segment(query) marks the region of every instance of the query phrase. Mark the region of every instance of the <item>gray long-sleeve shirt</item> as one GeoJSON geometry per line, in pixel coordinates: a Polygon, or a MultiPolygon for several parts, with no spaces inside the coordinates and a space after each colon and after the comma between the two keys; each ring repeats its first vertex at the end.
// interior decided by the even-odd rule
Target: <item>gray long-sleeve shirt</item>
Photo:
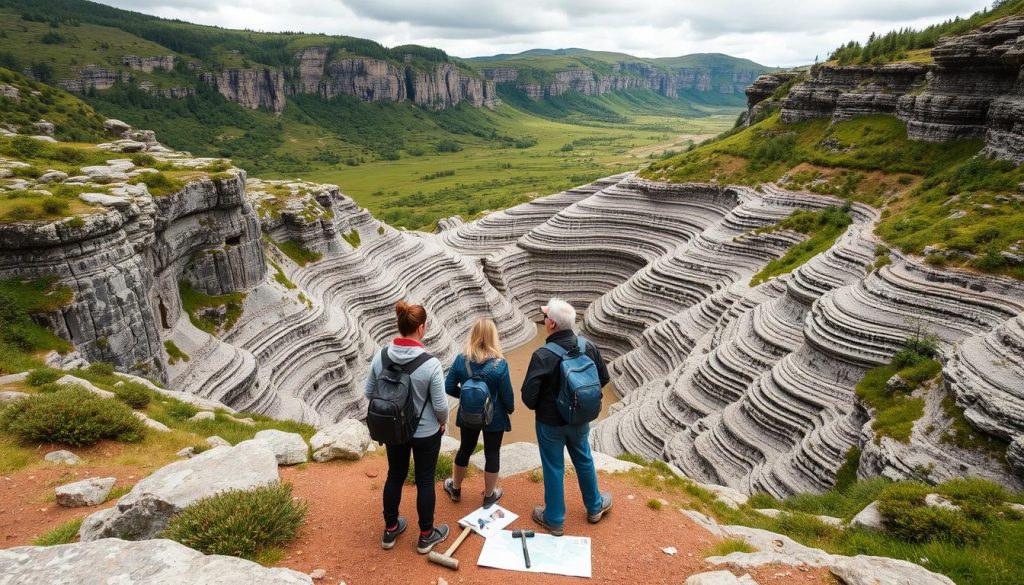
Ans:
{"type": "MultiPolygon", "coordinates": [[[[444,375],[441,363],[437,358],[431,358],[419,367],[411,376],[414,390],[413,405],[417,413],[424,410],[413,438],[421,438],[435,435],[440,429],[441,420],[447,423],[449,412],[448,400],[444,388],[444,375]],[[431,407],[423,408],[429,396],[431,407]]],[[[420,346],[398,345],[392,343],[387,346],[388,357],[397,364],[405,364],[410,362],[426,350],[420,346]]],[[[382,368],[380,352],[378,350],[374,356],[365,386],[364,393],[366,397],[370,397],[376,389],[377,377],[382,368]]]]}

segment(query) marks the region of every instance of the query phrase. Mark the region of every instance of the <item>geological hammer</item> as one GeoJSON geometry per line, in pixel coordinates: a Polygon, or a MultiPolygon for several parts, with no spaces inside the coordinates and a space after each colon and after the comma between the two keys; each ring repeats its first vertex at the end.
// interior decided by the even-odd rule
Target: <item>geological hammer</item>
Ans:
{"type": "Polygon", "coordinates": [[[522,542],[523,554],[526,568],[531,568],[531,563],[528,551],[526,539],[535,537],[535,532],[532,530],[513,530],[512,533],[513,538],[520,538],[522,542]]]}

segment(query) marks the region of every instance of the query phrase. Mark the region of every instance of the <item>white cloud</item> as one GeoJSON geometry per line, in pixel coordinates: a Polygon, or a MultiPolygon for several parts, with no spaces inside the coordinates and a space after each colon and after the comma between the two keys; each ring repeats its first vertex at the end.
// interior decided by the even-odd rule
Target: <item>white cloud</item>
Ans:
{"type": "Polygon", "coordinates": [[[230,28],[245,28],[257,30],[319,32],[369,38],[389,46],[412,43],[439,47],[451,54],[464,57],[517,52],[532,48],[580,47],[589,49],[624,52],[644,57],[675,56],[698,52],[720,52],[752,59],[766,65],[793,65],[807,63],[851,39],[863,40],[870,34],[908,26],[921,27],[959,15],[965,16],[986,6],[985,0],[858,0],[791,0],[785,3],[744,0],[684,1],[662,0],[519,0],[512,2],[482,2],[478,0],[323,0],[315,4],[298,0],[100,0],[107,4],[165,17],[230,28]]]}

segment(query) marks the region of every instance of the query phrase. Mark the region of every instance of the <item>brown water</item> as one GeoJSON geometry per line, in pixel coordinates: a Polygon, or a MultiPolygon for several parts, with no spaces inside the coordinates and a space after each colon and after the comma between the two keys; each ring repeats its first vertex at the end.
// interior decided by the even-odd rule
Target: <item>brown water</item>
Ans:
{"type": "MultiPolygon", "coordinates": [[[[543,325],[538,324],[536,336],[526,344],[505,353],[505,357],[509,364],[510,376],[516,400],[516,407],[511,417],[512,431],[505,434],[503,444],[522,441],[536,443],[535,424],[534,412],[526,408],[522,401],[521,388],[529,364],[534,351],[544,345],[546,338],[546,332],[543,325]]],[[[603,390],[603,409],[598,421],[608,416],[608,408],[619,400],[612,388],[613,384],[609,383],[603,390]]],[[[451,417],[452,424],[449,433],[456,438],[460,437],[459,429],[454,425],[455,416],[454,411],[451,417]]]]}

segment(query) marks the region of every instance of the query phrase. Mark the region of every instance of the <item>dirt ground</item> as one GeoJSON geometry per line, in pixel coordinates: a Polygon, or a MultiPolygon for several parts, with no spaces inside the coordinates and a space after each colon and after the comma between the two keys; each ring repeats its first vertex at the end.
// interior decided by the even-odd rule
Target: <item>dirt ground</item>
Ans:
{"type": "MultiPolygon", "coordinates": [[[[316,583],[334,585],[343,580],[347,585],[389,584],[433,585],[440,576],[452,585],[495,583],[512,578],[516,585],[586,583],[586,579],[505,571],[475,566],[484,542],[480,536],[471,534],[455,555],[463,562],[458,573],[433,564],[415,551],[416,532],[415,491],[410,485],[405,488],[401,509],[411,526],[390,552],[381,549],[381,490],[386,472],[386,460],[378,453],[357,462],[336,462],[279,469],[283,480],[294,485],[294,495],[309,502],[309,515],[298,539],[290,545],[278,565],[305,572],[323,568],[328,576],[316,583]]],[[[628,477],[601,474],[601,487],[614,493],[615,506],[598,525],[588,525],[579,492],[571,476],[567,478],[567,505],[566,534],[592,537],[593,578],[588,581],[600,583],[682,584],[691,574],[718,569],[704,562],[716,539],[669,505],[655,511],[646,504],[661,495],[652,489],[638,486],[628,477]],[[680,552],[673,557],[661,549],[672,546],[680,552]]],[[[55,486],[90,477],[118,477],[117,486],[130,486],[152,472],[153,468],[99,465],[117,448],[117,444],[77,450],[86,462],[79,466],[40,465],[0,477],[0,549],[30,544],[33,538],[69,520],[83,517],[114,504],[114,500],[97,507],[68,509],[58,506],[51,497],[55,486]]],[[[500,503],[521,516],[510,528],[538,529],[528,517],[532,506],[542,502],[542,486],[525,474],[503,480],[505,495],[500,503]]],[[[477,471],[463,484],[463,502],[454,505],[437,486],[436,523],[447,523],[454,529],[448,541],[437,548],[442,553],[458,534],[457,520],[478,506],[483,475],[477,471]]],[[[774,565],[749,572],[762,585],[835,585],[825,570],[806,570],[774,565]]],[[[747,571],[732,570],[738,576],[747,571]]]]}
{"type": "MultiPolygon", "coordinates": [[[[309,518],[298,540],[293,543],[279,565],[306,572],[323,568],[328,576],[321,582],[333,584],[343,581],[350,585],[403,583],[429,585],[442,576],[451,585],[494,583],[513,578],[515,585],[585,583],[586,579],[500,570],[475,566],[484,542],[481,536],[471,534],[455,554],[462,564],[457,572],[432,564],[415,552],[416,534],[415,489],[408,485],[404,491],[401,509],[410,526],[390,552],[379,547],[383,521],[381,513],[381,493],[387,462],[378,455],[353,463],[334,463],[281,469],[282,479],[293,484],[295,495],[309,500],[309,518]]],[[[588,525],[579,491],[571,477],[567,479],[567,505],[566,534],[592,537],[593,578],[588,581],[599,583],[681,584],[690,574],[715,569],[703,561],[716,539],[669,505],[654,511],[646,503],[660,496],[656,491],[636,486],[629,478],[601,474],[601,489],[611,491],[616,499],[612,510],[598,525],[588,525]],[[661,549],[672,546],[680,552],[673,557],[661,549]]],[[[542,486],[525,474],[503,480],[505,491],[501,504],[521,516],[510,528],[541,529],[528,518],[533,505],[542,503],[542,486]]],[[[438,485],[437,492],[436,523],[447,523],[454,529],[448,541],[437,548],[442,553],[458,534],[457,521],[477,507],[483,476],[478,473],[463,484],[463,502],[454,505],[438,485]]],[[[750,572],[761,585],[814,585],[834,583],[824,570],[803,570],[779,566],[750,572]]]]}

